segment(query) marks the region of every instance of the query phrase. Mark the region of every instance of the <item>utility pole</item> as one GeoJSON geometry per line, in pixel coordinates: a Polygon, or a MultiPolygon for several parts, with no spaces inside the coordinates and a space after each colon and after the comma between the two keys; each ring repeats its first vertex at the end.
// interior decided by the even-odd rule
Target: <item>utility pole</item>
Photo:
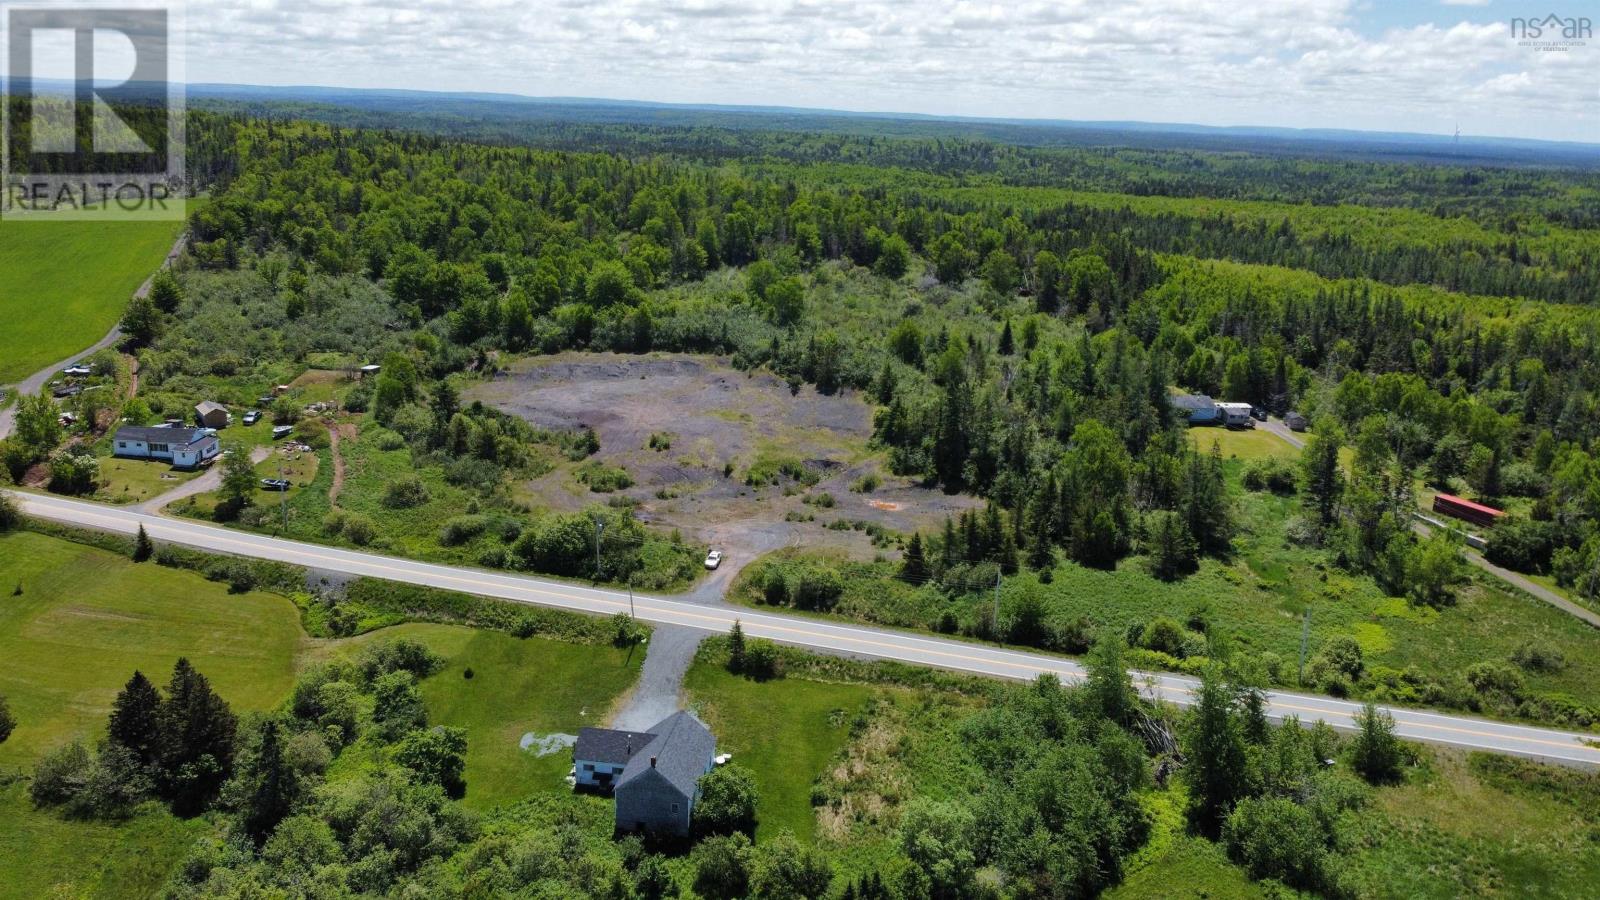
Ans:
{"type": "Polygon", "coordinates": [[[601,567],[601,539],[605,526],[605,522],[599,518],[595,518],[596,529],[595,534],[595,550],[596,580],[599,579],[601,567]]]}
{"type": "Polygon", "coordinates": [[[996,641],[999,641],[1000,607],[1000,593],[1002,574],[997,566],[996,579],[994,589],[993,614],[993,627],[996,641]]]}
{"type": "Polygon", "coordinates": [[[283,488],[280,492],[280,503],[282,518],[282,533],[286,535],[288,530],[287,501],[287,484],[284,475],[284,464],[282,451],[280,449],[279,454],[279,480],[283,484],[283,488]]]}
{"type": "Polygon", "coordinates": [[[633,589],[634,573],[630,571],[628,578],[628,591],[630,610],[630,619],[636,618],[634,608],[634,600],[633,589]]]}
{"type": "Polygon", "coordinates": [[[1303,684],[1304,668],[1306,657],[1311,619],[1311,611],[1308,607],[1303,617],[1303,626],[1300,645],[1297,679],[1297,684],[1303,684]]]}

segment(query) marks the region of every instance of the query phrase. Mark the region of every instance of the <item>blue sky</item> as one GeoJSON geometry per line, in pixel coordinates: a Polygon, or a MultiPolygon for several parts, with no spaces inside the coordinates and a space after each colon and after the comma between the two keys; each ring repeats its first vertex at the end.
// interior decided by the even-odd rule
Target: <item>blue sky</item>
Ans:
{"type": "Polygon", "coordinates": [[[191,81],[486,91],[690,102],[767,104],[946,114],[1348,128],[1449,133],[1458,121],[1466,134],[1600,141],[1600,40],[1559,53],[1517,45],[1506,24],[1511,17],[1556,13],[1600,20],[1600,0],[1453,0],[1005,0],[405,0],[196,0],[190,7],[188,76],[191,81]]]}

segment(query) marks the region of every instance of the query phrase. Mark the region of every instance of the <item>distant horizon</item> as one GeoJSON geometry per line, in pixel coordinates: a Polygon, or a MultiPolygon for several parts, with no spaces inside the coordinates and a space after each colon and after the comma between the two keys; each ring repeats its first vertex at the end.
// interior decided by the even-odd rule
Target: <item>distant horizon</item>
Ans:
{"type": "MultiPolygon", "coordinates": [[[[771,112],[878,119],[1049,127],[1100,126],[1114,129],[1201,133],[1233,132],[1285,136],[1308,140],[1320,137],[1355,136],[1453,143],[1457,136],[1452,132],[1405,131],[1329,126],[1287,126],[1253,122],[1215,123],[1132,118],[1114,119],[947,114],[892,109],[831,107],[779,104],[725,103],[702,101],[666,101],[616,96],[544,95],[505,91],[464,91],[393,87],[357,87],[329,84],[195,81],[184,83],[185,90],[202,92],[245,91],[288,94],[335,93],[378,95],[412,95],[497,102],[588,104],[754,113],[771,112]]],[[[1600,141],[1461,132],[1461,141],[1510,145],[1549,145],[1553,147],[1600,149],[1600,141]]],[[[72,82],[60,79],[36,79],[37,84],[61,88],[72,82]]]]}

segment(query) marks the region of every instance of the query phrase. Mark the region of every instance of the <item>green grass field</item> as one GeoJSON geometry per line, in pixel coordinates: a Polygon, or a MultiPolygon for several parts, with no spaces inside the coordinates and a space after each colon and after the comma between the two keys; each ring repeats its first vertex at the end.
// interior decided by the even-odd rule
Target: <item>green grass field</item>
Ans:
{"type": "Polygon", "coordinates": [[[7,324],[0,332],[0,383],[14,382],[95,343],[117,322],[134,291],[158,268],[184,226],[182,221],[127,222],[8,222],[0,223],[0,272],[5,272],[5,283],[0,289],[0,320],[7,324]]]}
{"type": "Polygon", "coordinates": [[[443,668],[420,685],[431,723],[463,727],[468,733],[466,805],[480,810],[542,792],[568,790],[563,779],[572,765],[571,753],[563,750],[540,757],[519,747],[524,734],[574,733],[583,726],[601,725],[612,702],[632,685],[644,657],[642,652],[519,638],[503,633],[449,625],[409,623],[338,643],[330,652],[343,654],[373,641],[405,637],[423,642],[446,660],[443,668]],[[474,673],[470,680],[463,676],[468,668],[474,673]]]}
{"type": "MultiPolygon", "coordinates": [[[[287,696],[297,670],[318,659],[351,652],[372,641],[404,636],[422,640],[447,659],[445,668],[421,686],[432,721],[468,729],[468,806],[484,808],[544,791],[563,792],[571,755],[560,752],[540,759],[522,751],[517,743],[523,733],[574,732],[584,724],[595,724],[635,679],[643,655],[452,626],[409,624],[342,641],[317,641],[304,635],[295,605],[285,597],[263,593],[234,594],[194,573],[130,561],[114,553],[31,533],[0,534],[0,688],[19,724],[0,750],[0,772],[28,770],[43,753],[73,740],[99,741],[112,699],[136,667],[163,686],[177,656],[188,656],[237,712],[272,709],[287,696]]],[[[55,813],[34,811],[21,783],[0,790],[0,900],[56,896],[142,897],[155,895],[194,838],[209,828],[204,819],[180,822],[152,803],[124,825],[67,821],[55,813]]]]}
{"type": "Polygon", "coordinates": [[[1191,442],[1200,452],[1209,453],[1214,445],[1218,447],[1224,460],[1235,458],[1245,462],[1269,458],[1297,459],[1301,452],[1276,435],[1262,429],[1234,430],[1223,428],[1191,428],[1188,432],[1191,442]]]}
{"type": "Polygon", "coordinates": [[[771,682],[758,682],[736,676],[715,665],[697,661],[684,681],[692,708],[697,709],[718,738],[718,751],[733,754],[733,761],[752,771],[758,787],[758,839],[771,837],[787,827],[804,841],[813,838],[816,820],[810,802],[811,784],[849,739],[849,722],[874,690],[866,685],[788,679],[771,682]]]}

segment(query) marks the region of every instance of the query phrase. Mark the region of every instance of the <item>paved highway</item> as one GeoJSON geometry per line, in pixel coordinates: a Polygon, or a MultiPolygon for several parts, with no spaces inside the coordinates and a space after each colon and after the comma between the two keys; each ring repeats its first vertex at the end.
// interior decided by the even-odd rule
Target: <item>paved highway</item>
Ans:
{"type": "MultiPolygon", "coordinates": [[[[126,509],[42,495],[18,493],[14,495],[28,516],[131,535],[141,523],[153,539],[205,550],[280,561],[325,571],[404,582],[592,614],[626,612],[631,607],[626,593],[480,570],[438,565],[227,530],[207,524],[163,518],[126,509]]],[[[1070,683],[1083,677],[1083,668],[1072,660],[889,630],[639,595],[632,602],[640,620],[723,633],[738,619],[748,634],[814,650],[865,658],[894,660],[984,676],[1026,680],[1048,671],[1070,683]]],[[[1572,765],[1600,766],[1600,737],[1403,708],[1392,708],[1399,734],[1408,739],[1534,758],[1572,765]]],[[[1360,705],[1325,697],[1285,693],[1269,694],[1269,714],[1276,719],[1296,714],[1304,721],[1322,719],[1337,728],[1350,729],[1360,705]]],[[[1190,704],[1196,681],[1176,675],[1134,673],[1136,686],[1160,699],[1182,705],[1190,704]]]]}

